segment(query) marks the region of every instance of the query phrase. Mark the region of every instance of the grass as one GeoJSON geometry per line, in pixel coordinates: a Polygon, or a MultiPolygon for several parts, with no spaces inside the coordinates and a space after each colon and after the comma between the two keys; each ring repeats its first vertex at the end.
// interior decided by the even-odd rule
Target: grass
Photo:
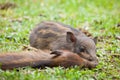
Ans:
{"type": "Polygon", "coordinates": [[[79,28],[79,27],[83,28],[87,28],[90,33],[94,36],[98,36],[97,51],[97,55],[99,59],[99,64],[95,69],[89,70],[87,69],[83,70],[79,70],[78,67],[71,68],[67,69],[64,69],[60,67],[52,68],[53,69],[49,68],[43,70],[30,68],[22,69],[18,72],[16,70],[10,71],[4,71],[0,70],[0,80],[40,80],[38,79],[47,80],[120,80],[120,40],[116,39],[117,36],[120,36],[120,26],[116,26],[120,23],[120,0],[68,0],[18,0],[0,0],[0,3],[4,3],[8,2],[16,4],[16,7],[3,10],[0,10],[0,52],[17,51],[21,51],[24,44],[25,45],[29,45],[29,33],[32,28],[41,21],[46,20],[50,20],[57,21],[74,26],[75,28],[79,28]]]}

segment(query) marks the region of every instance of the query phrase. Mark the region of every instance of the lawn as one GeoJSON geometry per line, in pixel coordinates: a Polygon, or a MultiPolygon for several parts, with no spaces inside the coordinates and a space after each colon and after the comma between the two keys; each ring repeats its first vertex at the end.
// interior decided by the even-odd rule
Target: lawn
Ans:
{"type": "Polygon", "coordinates": [[[120,0],[0,0],[0,52],[21,51],[24,45],[29,45],[29,34],[31,29],[37,24],[41,21],[47,20],[58,21],[72,26],[75,28],[83,28],[88,30],[93,36],[97,36],[98,37],[97,48],[97,54],[99,61],[99,65],[95,68],[91,70],[87,69],[84,69],[80,70],[77,66],[73,68],[64,69],[61,67],[51,68],[47,68],[42,70],[38,69],[33,69],[29,67],[27,67],[24,69],[20,69],[20,71],[12,70],[14,71],[4,71],[0,69],[0,80],[120,80],[120,0]],[[4,6],[5,3],[12,3],[13,4],[4,6]]]}

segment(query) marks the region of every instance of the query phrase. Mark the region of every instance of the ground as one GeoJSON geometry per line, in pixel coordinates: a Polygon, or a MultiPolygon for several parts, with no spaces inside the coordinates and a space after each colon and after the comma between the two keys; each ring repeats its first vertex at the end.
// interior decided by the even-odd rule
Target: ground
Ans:
{"type": "Polygon", "coordinates": [[[97,48],[97,55],[99,59],[99,65],[95,68],[91,70],[88,69],[80,70],[77,66],[73,68],[65,69],[64,69],[60,67],[52,68],[48,68],[43,70],[37,69],[27,68],[23,70],[21,68],[19,72],[15,70],[11,71],[6,71],[0,70],[0,80],[40,80],[38,79],[45,80],[120,80],[120,0],[0,0],[0,53],[2,52],[17,51],[21,51],[24,45],[29,45],[29,34],[31,29],[37,24],[41,21],[48,20],[58,21],[72,26],[75,28],[83,28],[88,30],[94,37],[96,36],[98,37],[97,48]]]}

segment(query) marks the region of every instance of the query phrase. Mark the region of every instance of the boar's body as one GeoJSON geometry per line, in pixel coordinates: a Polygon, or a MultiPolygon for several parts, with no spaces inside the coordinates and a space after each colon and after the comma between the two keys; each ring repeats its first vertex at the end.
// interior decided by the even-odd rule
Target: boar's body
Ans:
{"type": "Polygon", "coordinates": [[[96,55],[96,49],[95,45],[94,40],[91,39],[85,35],[85,34],[78,30],[71,27],[72,26],[67,25],[57,22],[47,21],[43,21],[45,22],[42,22],[35,27],[32,31],[30,35],[30,44],[31,46],[36,48],[39,49],[48,49],[53,51],[56,50],[69,50],[73,52],[77,53],[81,56],[89,60],[97,60],[96,55]]]}

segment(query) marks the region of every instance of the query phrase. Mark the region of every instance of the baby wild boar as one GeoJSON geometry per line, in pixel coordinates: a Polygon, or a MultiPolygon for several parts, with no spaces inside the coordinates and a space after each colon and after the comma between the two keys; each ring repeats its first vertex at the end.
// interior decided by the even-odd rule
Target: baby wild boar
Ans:
{"type": "Polygon", "coordinates": [[[93,61],[97,61],[96,51],[96,47],[95,44],[94,39],[92,39],[86,36],[85,34],[78,30],[71,27],[71,26],[63,24],[58,22],[48,21],[44,21],[40,23],[31,31],[29,39],[30,39],[30,44],[31,46],[36,48],[39,49],[46,49],[54,51],[55,50],[69,50],[75,53],[77,53],[82,57],[88,60],[93,61]]]}

